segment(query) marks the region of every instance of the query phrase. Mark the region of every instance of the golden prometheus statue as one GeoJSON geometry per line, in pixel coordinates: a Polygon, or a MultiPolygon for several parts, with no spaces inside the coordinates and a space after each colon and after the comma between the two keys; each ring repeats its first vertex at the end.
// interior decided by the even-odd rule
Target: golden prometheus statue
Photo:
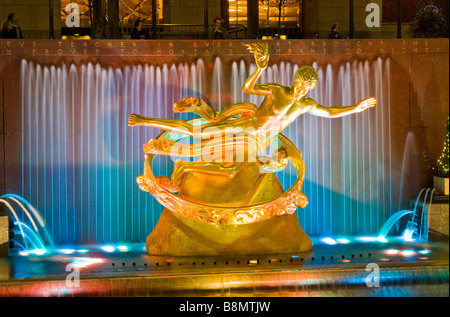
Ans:
{"type": "Polygon", "coordinates": [[[376,98],[363,99],[357,105],[342,107],[324,107],[305,95],[317,85],[318,75],[312,66],[301,66],[295,75],[293,87],[273,83],[257,84],[259,79],[269,62],[268,44],[264,42],[245,45],[254,55],[257,69],[245,82],[242,89],[246,94],[263,95],[264,99],[259,107],[250,103],[234,104],[219,112],[215,111],[200,98],[184,98],[173,106],[174,112],[192,112],[198,114],[199,118],[189,120],[148,118],[135,114],[130,114],[128,126],[151,126],[165,130],[161,135],[144,145],[145,158],[143,175],[136,178],[141,190],[150,192],[165,208],[157,224],[147,239],[147,253],[154,255],[175,256],[261,254],[287,253],[312,250],[312,242],[301,228],[295,213],[297,207],[305,208],[308,203],[307,197],[302,191],[305,168],[301,153],[281,132],[301,115],[307,113],[321,117],[334,118],[359,112],[376,105],[376,98]],[[154,176],[150,165],[156,155],[169,155],[177,158],[172,176],[154,176]],[[284,191],[274,172],[284,169],[290,161],[299,176],[289,190],[284,191]],[[188,137],[199,140],[189,144],[178,142],[188,137]],[[196,158],[196,161],[185,161],[180,158],[196,158]]]}

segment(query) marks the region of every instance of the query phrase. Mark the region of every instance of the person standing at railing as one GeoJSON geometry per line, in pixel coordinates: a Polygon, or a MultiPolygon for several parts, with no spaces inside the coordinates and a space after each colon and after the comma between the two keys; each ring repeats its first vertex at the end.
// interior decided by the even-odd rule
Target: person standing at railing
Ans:
{"type": "Polygon", "coordinates": [[[225,28],[222,27],[222,20],[220,17],[216,17],[214,20],[214,27],[209,30],[208,37],[210,39],[229,39],[230,37],[229,33],[228,32],[225,28]]]}
{"type": "Polygon", "coordinates": [[[131,34],[131,39],[151,39],[149,32],[147,32],[144,28],[143,22],[142,20],[138,20],[135,22],[135,26],[131,34]]]}
{"type": "Polygon", "coordinates": [[[2,27],[2,29],[1,38],[7,39],[12,37],[11,36],[10,34],[12,33],[13,25],[11,21],[10,20],[6,20],[3,24],[2,27]]]}
{"type": "Polygon", "coordinates": [[[338,23],[336,23],[332,25],[330,34],[328,35],[328,39],[341,39],[340,31],[340,27],[338,23]]]}
{"type": "Polygon", "coordinates": [[[12,13],[8,15],[8,19],[5,22],[3,26],[2,33],[2,38],[9,39],[23,39],[21,28],[18,25],[18,21],[17,16],[13,13],[12,13]]]}

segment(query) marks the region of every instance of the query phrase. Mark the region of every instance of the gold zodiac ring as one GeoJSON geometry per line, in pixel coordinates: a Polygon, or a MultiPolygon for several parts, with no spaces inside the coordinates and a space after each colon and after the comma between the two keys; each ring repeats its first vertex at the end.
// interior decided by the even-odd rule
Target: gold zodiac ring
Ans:
{"type": "MultiPolygon", "coordinates": [[[[242,207],[229,207],[212,204],[203,204],[184,199],[170,191],[170,187],[160,181],[166,177],[155,177],[152,171],[151,166],[156,154],[145,153],[144,174],[137,177],[137,182],[141,190],[149,192],[160,203],[165,207],[177,214],[194,220],[217,225],[236,225],[253,223],[268,219],[272,217],[295,213],[297,207],[304,208],[308,205],[308,198],[302,191],[305,167],[301,153],[291,141],[282,134],[277,134],[279,149],[283,148],[288,158],[291,162],[296,170],[298,177],[292,186],[278,197],[270,201],[242,207]]],[[[174,142],[176,138],[180,139],[180,135],[178,135],[165,130],[156,140],[164,142],[170,141],[174,142]]]]}

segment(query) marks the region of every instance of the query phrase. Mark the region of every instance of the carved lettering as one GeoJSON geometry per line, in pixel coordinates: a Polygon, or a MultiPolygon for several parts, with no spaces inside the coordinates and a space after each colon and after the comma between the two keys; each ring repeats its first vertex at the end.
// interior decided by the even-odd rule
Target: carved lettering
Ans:
{"type": "MultiPolygon", "coordinates": [[[[316,40],[307,42],[299,41],[272,41],[271,48],[276,55],[287,54],[291,55],[316,54],[415,54],[446,53],[447,49],[439,42],[417,39],[419,40],[403,40],[396,42],[381,40],[354,40],[334,41],[316,40]],[[332,52],[327,48],[333,48],[332,52]]],[[[118,42],[110,41],[55,41],[51,43],[37,40],[21,40],[17,41],[3,40],[1,54],[9,55],[71,55],[95,55],[108,54],[137,55],[140,47],[147,47],[147,43],[132,41],[122,41],[118,42]],[[48,47],[40,48],[39,43],[45,43],[48,47]],[[101,48],[110,48],[107,52],[101,48]]],[[[246,42],[225,42],[193,41],[187,44],[181,43],[179,49],[173,40],[170,42],[155,42],[151,44],[152,50],[145,50],[139,53],[146,55],[203,55],[209,57],[215,55],[245,53],[241,46],[246,42]],[[226,51],[221,50],[222,46],[226,45],[226,51]],[[235,49],[236,45],[240,46],[238,52],[235,49]],[[191,49],[185,51],[190,45],[191,49]],[[199,46],[205,48],[199,50],[199,46]]]]}

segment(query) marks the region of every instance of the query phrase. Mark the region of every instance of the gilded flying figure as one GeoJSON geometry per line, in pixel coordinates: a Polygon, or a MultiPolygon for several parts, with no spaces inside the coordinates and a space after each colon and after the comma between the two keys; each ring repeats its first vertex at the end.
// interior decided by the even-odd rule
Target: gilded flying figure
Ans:
{"type": "MultiPolygon", "coordinates": [[[[243,84],[242,91],[247,94],[262,95],[264,99],[259,107],[250,103],[242,103],[234,104],[219,112],[214,110],[200,98],[188,97],[184,98],[173,106],[175,112],[195,112],[208,122],[201,125],[195,125],[179,119],[164,119],[150,118],[135,114],[131,114],[128,122],[129,126],[151,126],[201,139],[200,144],[183,145],[183,150],[187,150],[187,156],[195,156],[200,155],[205,147],[211,148],[218,144],[225,145],[210,161],[188,162],[178,161],[172,177],[172,183],[171,187],[176,189],[180,184],[183,176],[186,172],[202,170],[206,173],[220,173],[224,175],[234,176],[242,166],[242,162],[236,162],[236,153],[242,146],[247,153],[251,147],[254,155],[264,150],[276,135],[280,133],[300,116],[306,113],[321,117],[336,118],[360,112],[376,105],[376,98],[369,98],[362,100],[355,105],[338,107],[327,107],[320,105],[314,100],[306,96],[318,83],[318,74],[312,66],[301,66],[295,74],[293,86],[287,86],[274,83],[257,84],[259,79],[269,63],[269,55],[267,42],[246,44],[247,49],[254,54],[257,69],[243,84]],[[250,135],[253,142],[248,138],[240,143],[239,138],[226,136],[228,131],[234,131],[238,134],[244,132],[247,136],[250,135]],[[225,159],[225,151],[233,150],[233,163],[225,159]],[[213,137],[216,142],[210,142],[213,137]]],[[[144,152],[167,155],[183,154],[172,150],[171,144],[163,144],[153,139],[149,145],[144,146],[144,152]]],[[[273,172],[287,165],[286,153],[282,149],[276,153],[271,165],[273,172]]],[[[269,164],[267,159],[263,164],[269,164]]],[[[265,166],[270,170],[271,166],[265,166]]]]}

